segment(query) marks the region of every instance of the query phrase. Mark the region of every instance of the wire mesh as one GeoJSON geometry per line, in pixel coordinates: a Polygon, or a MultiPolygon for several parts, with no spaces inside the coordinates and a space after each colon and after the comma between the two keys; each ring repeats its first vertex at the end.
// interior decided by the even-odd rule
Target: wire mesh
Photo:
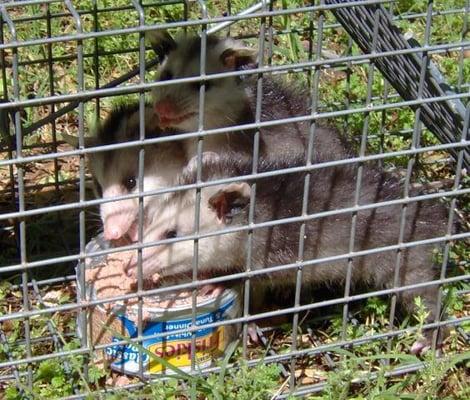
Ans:
{"type": "MultiPolygon", "coordinates": [[[[449,326],[467,347],[469,338],[461,327],[470,320],[468,310],[445,317],[441,310],[447,292],[463,302],[470,274],[468,262],[469,223],[468,214],[469,79],[468,0],[441,5],[428,0],[414,8],[389,0],[288,2],[284,1],[117,1],[111,7],[107,1],[31,0],[1,3],[0,57],[2,98],[0,104],[0,275],[5,284],[0,285],[0,389],[15,388],[19,396],[30,397],[48,362],[59,363],[70,386],[62,398],[85,398],[87,394],[117,391],[115,380],[94,379],[96,354],[116,346],[134,345],[138,356],[137,379],[125,382],[124,390],[138,390],[146,386],[143,341],[168,337],[166,332],[145,333],[144,299],[184,289],[191,292],[191,325],[171,333],[191,336],[189,375],[202,376],[241,366],[233,357],[228,365],[199,369],[196,363],[198,330],[241,325],[241,356],[249,366],[278,363],[280,384],[273,398],[308,395],[325,389],[328,374],[304,375],[309,367],[324,372],[342,368],[336,349],[385,345],[389,352],[424,328],[434,329],[434,350],[439,329],[449,326]],[[150,92],[196,85],[198,89],[197,127],[174,135],[147,136],[146,104],[150,92]],[[103,299],[88,299],[85,278],[86,261],[128,251],[137,251],[136,291],[103,299]],[[159,81],[155,72],[166,59],[146,42],[146,34],[155,31],[190,32],[200,38],[198,74],[159,81]],[[183,236],[146,240],[147,201],[172,194],[194,193],[194,230],[183,236]],[[137,151],[137,190],[95,200],[90,192],[94,182],[85,160],[97,154],[121,154],[137,151]],[[195,181],[175,183],[145,191],[146,165],[155,155],[152,146],[160,146],[193,140],[196,168],[195,181]],[[234,78],[239,82],[254,80],[253,119],[219,126],[206,126],[207,104],[213,84],[234,78]],[[160,287],[146,287],[144,251],[150,248],[192,242],[191,279],[160,287]],[[207,179],[204,160],[207,144],[218,138],[253,131],[250,169],[244,173],[207,179]],[[211,188],[244,183],[251,187],[246,223],[201,230],[207,216],[203,192],[211,188]],[[94,308],[120,302],[137,301],[136,333],[130,339],[116,335],[111,343],[93,343],[89,331],[94,308]],[[271,169],[263,167],[263,133],[291,124],[307,126],[303,162],[286,161],[271,169]],[[115,248],[96,236],[101,228],[99,206],[132,200],[137,202],[137,240],[115,248]],[[241,315],[197,326],[197,293],[204,286],[241,285],[241,315]],[[137,102],[138,134],[128,140],[90,146],[85,138],[95,129],[92,119],[105,120],[114,105],[137,102]],[[298,213],[263,221],[258,219],[263,180],[286,181],[298,175],[302,200],[298,213]],[[256,66],[215,72],[207,62],[211,35],[229,35],[259,49],[256,66]],[[244,260],[240,269],[229,274],[206,275],[200,259],[205,241],[242,233],[247,237],[239,251],[244,260]],[[355,168],[353,201],[334,208],[313,209],[310,194],[320,175],[355,168]],[[309,257],[309,225],[330,218],[347,222],[350,228],[344,252],[309,257]],[[438,286],[436,316],[422,325],[396,325],[397,300],[410,291],[426,290],[438,286]],[[392,207],[400,212],[396,241],[363,249],[357,236],[364,213],[379,214],[392,207]],[[448,208],[445,233],[408,241],[405,230],[415,206],[438,200],[448,208]],[[296,243],[291,245],[289,263],[281,257],[260,269],[256,264],[258,231],[296,225],[296,243]],[[364,258],[394,253],[393,285],[357,292],[352,274],[364,258]],[[302,84],[308,91],[308,111],[300,107],[280,117],[263,108],[273,77],[284,79],[295,90],[302,84]],[[442,246],[437,259],[439,273],[433,280],[403,283],[400,270],[413,249],[442,246]],[[370,167],[400,176],[400,197],[362,202],[370,167]],[[336,296],[319,289],[314,301],[306,281],[312,269],[341,263],[346,275],[336,296]],[[327,160],[316,161],[316,140],[327,122],[349,140],[347,155],[327,149],[327,160]],[[383,326],[364,329],[356,302],[368,303],[380,296],[389,306],[383,326]],[[275,290],[268,283],[292,272],[295,284],[275,290]],[[62,133],[79,137],[76,150],[60,139],[62,133]],[[400,31],[408,30],[407,41],[400,31]]],[[[424,367],[423,362],[388,369],[387,376],[405,375],[424,367]]],[[[187,390],[196,389],[196,381],[186,379],[187,390]]],[[[241,156],[231,154],[235,164],[241,156]]]]}

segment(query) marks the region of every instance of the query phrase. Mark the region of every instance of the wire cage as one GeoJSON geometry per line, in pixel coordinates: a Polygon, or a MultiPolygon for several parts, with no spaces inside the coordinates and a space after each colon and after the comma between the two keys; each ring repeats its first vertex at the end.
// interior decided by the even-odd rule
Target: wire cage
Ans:
{"type": "MultiPolygon", "coordinates": [[[[166,374],[147,376],[144,370],[144,333],[143,299],[181,289],[192,292],[191,324],[175,333],[188,334],[191,341],[189,372],[179,382],[190,391],[193,376],[204,376],[230,368],[236,371],[243,359],[249,365],[276,364],[279,384],[271,396],[278,399],[321,391],[326,385],[328,372],[336,369],[344,355],[337,348],[360,352],[405,351],[422,328],[449,328],[460,350],[468,348],[468,335],[462,328],[469,319],[468,309],[452,307],[429,322],[396,319],[397,298],[408,290],[437,286],[439,310],[468,299],[469,259],[468,144],[470,69],[470,43],[468,39],[469,0],[447,2],[371,0],[357,1],[183,0],[109,1],[26,0],[2,2],[0,48],[1,81],[0,126],[0,390],[14,398],[33,398],[34,389],[43,386],[48,371],[59,371],[65,382],[53,396],[73,399],[121,390],[142,390],[149,380],[168,379],[166,374]],[[206,139],[233,132],[241,134],[245,129],[253,129],[252,169],[245,175],[219,178],[217,185],[247,182],[251,185],[249,221],[244,225],[200,233],[198,226],[187,236],[144,243],[145,198],[192,189],[199,203],[203,189],[216,184],[203,178],[203,152],[206,139]],[[118,249],[138,252],[137,285],[134,292],[104,300],[87,298],[85,267],[88,259],[114,254],[117,250],[95,238],[100,231],[99,205],[131,198],[138,200],[139,239],[118,249]],[[243,230],[248,235],[244,248],[252,249],[256,230],[296,222],[298,242],[292,246],[292,262],[257,268],[252,263],[250,249],[241,271],[198,276],[198,250],[204,238],[243,230]],[[151,93],[191,82],[199,86],[199,129],[175,135],[145,136],[145,105],[151,93]],[[195,137],[196,181],[147,192],[142,190],[147,146],[195,137]],[[213,81],[233,77],[256,81],[254,119],[216,128],[204,127],[204,100],[213,81]],[[127,149],[138,149],[138,191],[112,198],[94,197],[92,176],[86,160],[96,152],[115,153],[127,149]],[[200,37],[200,74],[176,79],[159,80],[156,72],[164,59],[145,38],[155,30],[200,37]],[[192,242],[191,281],[178,281],[169,286],[145,287],[142,254],[145,248],[184,240],[192,242]],[[255,221],[257,178],[281,179],[293,173],[302,174],[301,189],[304,197],[299,214],[264,222],[255,221]],[[307,148],[302,162],[287,162],[275,169],[259,168],[263,131],[291,123],[305,124],[307,148]],[[94,308],[110,301],[137,301],[136,334],[130,338],[115,334],[112,342],[96,343],[88,335],[94,308]],[[354,168],[354,200],[350,206],[309,212],[308,188],[317,184],[314,173],[354,168]],[[196,327],[196,290],[204,285],[235,284],[240,288],[240,315],[196,327]],[[257,65],[212,75],[204,57],[211,35],[228,36],[259,50],[257,65]],[[334,216],[348,219],[350,232],[344,253],[304,258],[309,221],[334,216]],[[389,206],[399,207],[396,243],[357,250],[354,239],[364,212],[389,206]],[[128,141],[90,146],[86,139],[117,105],[137,103],[138,135],[128,141]],[[440,201],[448,210],[444,234],[408,242],[402,233],[412,204],[426,200],[440,201]],[[239,348],[232,347],[224,363],[198,367],[196,361],[198,329],[241,326],[239,348]],[[394,252],[396,280],[389,287],[358,289],[350,280],[357,257],[394,252]],[[289,117],[266,116],[261,108],[267,82],[273,77],[308,92],[309,108],[291,109],[289,117]],[[400,264],[408,248],[435,245],[435,262],[439,270],[434,280],[401,285],[398,280],[400,264]],[[118,388],[116,373],[94,363],[95,353],[131,343],[139,357],[137,373],[118,388]],[[360,203],[367,168],[398,177],[400,197],[360,203]],[[324,126],[340,133],[348,144],[348,153],[319,161],[312,158],[315,134],[324,126]],[[313,291],[302,285],[306,275],[320,265],[342,262],[346,279],[332,295],[328,282],[313,291]],[[272,275],[292,270],[296,278],[293,287],[270,285],[272,275]],[[69,134],[78,138],[78,148],[71,147],[63,138],[69,134]],[[266,282],[267,292],[262,295],[254,290],[258,281],[266,282]],[[260,309],[253,312],[252,303],[260,303],[260,309]]],[[[371,361],[365,379],[374,379],[377,365],[388,366],[387,375],[407,374],[424,367],[420,360],[397,366],[386,358],[371,361]]],[[[204,217],[196,204],[196,221],[204,217]]],[[[152,337],[165,338],[165,332],[156,332],[152,337]]]]}

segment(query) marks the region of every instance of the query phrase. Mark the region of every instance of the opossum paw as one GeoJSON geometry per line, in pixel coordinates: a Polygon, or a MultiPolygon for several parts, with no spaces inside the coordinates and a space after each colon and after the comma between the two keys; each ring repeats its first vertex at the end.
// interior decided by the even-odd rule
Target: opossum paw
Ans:
{"type": "MultiPolygon", "coordinates": [[[[410,352],[411,354],[419,356],[422,356],[426,354],[432,349],[431,340],[427,338],[423,338],[415,341],[411,347],[410,352]]],[[[442,354],[442,344],[438,344],[435,351],[435,356],[439,358],[442,354]]]]}
{"type": "MultiPolygon", "coordinates": [[[[411,345],[410,353],[415,355],[416,356],[423,356],[428,353],[431,349],[432,348],[431,343],[431,342],[425,339],[426,340],[418,340],[411,345]]],[[[442,356],[442,347],[437,345],[434,355],[438,358],[442,356]]]]}
{"type": "Polygon", "coordinates": [[[131,378],[128,377],[124,375],[118,375],[116,376],[111,376],[107,378],[106,383],[108,385],[118,387],[126,386],[132,382],[131,378]]]}
{"type": "Polygon", "coordinates": [[[423,339],[419,339],[414,342],[410,349],[410,353],[414,355],[422,355],[429,351],[431,347],[430,344],[429,340],[425,338],[421,338],[423,339]]]}
{"type": "Polygon", "coordinates": [[[133,266],[128,264],[124,268],[124,272],[127,277],[133,278],[137,278],[137,266],[133,266]]]}
{"type": "Polygon", "coordinates": [[[250,342],[255,345],[259,345],[260,343],[260,339],[258,335],[256,323],[250,323],[247,328],[247,332],[250,342]]]}
{"type": "Polygon", "coordinates": [[[213,297],[217,297],[222,294],[225,289],[223,286],[211,284],[209,284],[202,286],[199,290],[199,295],[205,296],[209,295],[213,297]]]}

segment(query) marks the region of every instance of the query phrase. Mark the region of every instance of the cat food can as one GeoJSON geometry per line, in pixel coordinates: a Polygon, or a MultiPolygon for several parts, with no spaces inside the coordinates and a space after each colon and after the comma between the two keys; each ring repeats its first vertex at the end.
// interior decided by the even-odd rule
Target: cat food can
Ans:
{"type": "MultiPolygon", "coordinates": [[[[199,369],[210,367],[218,359],[222,358],[227,347],[238,338],[240,331],[240,324],[229,324],[212,327],[206,325],[233,319],[241,316],[240,295],[238,288],[226,288],[216,291],[216,295],[204,295],[198,294],[196,298],[195,325],[202,327],[192,332],[188,330],[193,324],[192,304],[193,300],[192,292],[170,292],[160,295],[144,297],[142,303],[142,335],[145,339],[140,343],[127,343],[108,346],[102,351],[96,351],[96,362],[102,361],[105,366],[124,374],[131,375],[140,374],[141,367],[144,376],[148,377],[157,374],[173,374],[174,370],[163,365],[168,363],[182,371],[189,371],[191,367],[192,351],[194,351],[195,368],[199,369]],[[192,348],[192,338],[194,334],[196,341],[192,348]],[[154,336],[165,332],[165,336],[154,336]]],[[[114,343],[138,336],[138,306],[136,298],[129,301],[109,303],[96,306],[87,311],[87,327],[88,343],[94,346],[114,343]]],[[[103,299],[118,296],[125,287],[126,276],[119,276],[119,270],[112,263],[116,261],[109,257],[88,258],[85,264],[85,300],[103,299]],[[116,289],[111,292],[107,289],[114,286],[104,273],[98,277],[97,271],[100,267],[118,279],[116,289]],[[106,286],[106,296],[100,290],[106,286]]],[[[101,237],[96,237],[86,247],[87,254],[108,247],[107,243],[101,237]]],[[[80,268],[77,268],[78,291],[81,287],[80,268]]],[[[85,317],[81,314],[81,323],[85,317]]],[[[112,257],[121,257],[113,254],[112,257]]]]}

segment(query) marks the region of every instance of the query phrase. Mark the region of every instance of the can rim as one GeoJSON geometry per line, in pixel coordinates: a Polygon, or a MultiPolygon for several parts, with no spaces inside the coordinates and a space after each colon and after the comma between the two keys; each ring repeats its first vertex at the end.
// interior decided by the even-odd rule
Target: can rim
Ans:
{"type": "MultiPolygon", "coordinates": [[[[210,297],[203,301],[199,303],[196,300],[196,310],[197,310],[203,307],[208,307],[212,305],[212,303],[218,303],[222,304],[230,299],[238,297],[238,293],[231,288],[224,288],[224,291],[219,295],[215,297],[210,297]]],[[[156,313],[177,311],[192,310],[193,303],[192,301],[188,304],[179,306],[175,306],[167,308],[159,307],[152,307],[142,306],[142,309],[148,312],[154,312],[156,313]]],[[[129,308],[133,309],[138,308],[138,305],[134,305],[129,308]]]]}
{"type": "MultiPolygon", "coordinates": [[[[200,302],[196,301],[196,312],[203,308],[207,309],[218,304],[221,305],[232,299],[236,299],[241,295],[238,291],[231,287],[225,287],[222,293],[215,297],[210,297],[200,302]]],[[[173,313],[180,313],[186,311],[191,311],[193,307],[193,301],[191,301],[187,304],[169,307],[148,306],[142,305],[142,310],[154,314],[163,314],[170,315],[173,313]]],[[[84,288],[86,295],[91,300],[97,300],[97,298],[93,283],[85,282],[84,288]]],[[[112,303],[113,306],[111,310],[117,307],[126,307],[127,310],[137,312],[140,305],[137,304],[129,306],[124,304],[120,301],[116,301],[112,303]]],[[[104,245],[99,242],[103,240],[101,234],[91,239],[86,245],[89,246],[96,243],[101,249],[104,245]]],[[[81,271],[78,263],[75,269],[76,269],[77,283],[79,289],[82,286],[79,278],[81,271]]],[[[154,298],[158,296],[162,296],[162,300],[163,302],[172,292],[167,293],[169,294],[161,295],[150,295],[145,297],[154,298]]],[[[98,304],[98,308],[105,308],[98,304]]],[[[88,269],[86,266],[84,269],[88,269]]]]}
{"type": "MultiPolygon", "coordinates": [[[[203,312],[207,312],[218,308],[230,301],[239,297],[239,293],[235,290],[231,288],[225,288],[221,295],[206,300],[196,304],[196,314],[203,312]]],[[[160,319],[163,317],[171,317],[175,314],[184,315],[191,313],[192,309],[192,302],[181,306],[175,306],[166,308],[160,307],[152,307],[142,306],[142,311],[151,314],[159,314],[154,317],[160,319]]],[[[118,314],[120,307],[125,307],[126,311],[125,314],[136,313],[138,312],[138,304],[130,305],[132,306],[122,304],[118,301],[115,301],[110,309],[106,310],[101,304],[96,307],[103,312],[118,314]]],[[[150,320],[154,319],[151,315],[150,320]]]]}

